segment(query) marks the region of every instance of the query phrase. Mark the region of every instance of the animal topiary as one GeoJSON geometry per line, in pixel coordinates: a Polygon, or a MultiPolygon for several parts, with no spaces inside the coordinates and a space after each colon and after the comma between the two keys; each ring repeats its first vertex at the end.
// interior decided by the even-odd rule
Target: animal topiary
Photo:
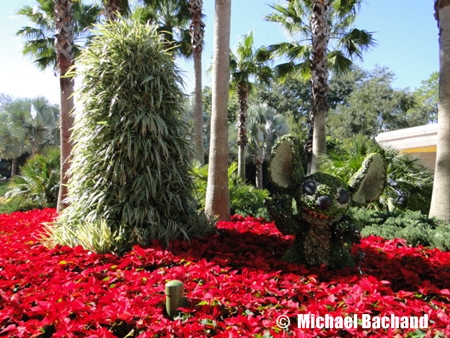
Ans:
{"type": "Polygon", "coordinates": [[[288,261],[313,265],[319,265],[326,264],[335,268],[354,265],[354,262],[349,252],[352,244],[359,241],[359,232],[345,216],[346,212],[351,205],[360,205],[368,203],[378,198],[382,192],[385,184],[385,165],[382,156],[378,154],[369,154],[364,161],[359,171],[347,182],[326,173],[319,172],[309,175],[305,175],[301,160],[301,153],[302,149],[300,140],[292,135],[288,135],[281,138],[273,148],[269,171],[269,176],[276,189],[267,203],[269,212],[281,232],[285,234],[295,234],[294,244],[287,252],[284,257],[288,261]]]}

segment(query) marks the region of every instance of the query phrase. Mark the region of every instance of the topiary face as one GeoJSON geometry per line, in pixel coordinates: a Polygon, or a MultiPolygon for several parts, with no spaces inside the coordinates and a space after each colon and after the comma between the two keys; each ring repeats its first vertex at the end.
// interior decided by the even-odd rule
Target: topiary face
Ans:
{"type": "Polygon", "coordinates": [[[324,173],[315,173],[305,177],[296,193],[295,197],[300,215],[305,221],[312,225],[329,224],[337,222],[344,214],[348,209],[350,205],[351,197],[348,186],[338,178],[324,173]]]}

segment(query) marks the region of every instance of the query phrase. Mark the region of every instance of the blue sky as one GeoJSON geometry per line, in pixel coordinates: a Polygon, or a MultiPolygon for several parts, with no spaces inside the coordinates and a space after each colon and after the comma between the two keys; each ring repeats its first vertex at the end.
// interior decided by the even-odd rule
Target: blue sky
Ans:
{"type": "MultiPolygon", "coordinates": [[[[433,14],[433,2],[420,0],[364,0],[360,10],[356,26],[374,33],[378,45],[364,55],[364,62],[360,65],[364,68],[370,70],[377,64],[388,68],[396,74],[394,88],[408,88],[412,90],[420,86],[422,81],[427,79],[439,67],[438,30],[433,14]]],[[[1,0],[0,5],[0,38],[2,49],[0,56],[0,91],[17,97],[34,97],[42,94],[54,103],[59,103],[59,83],[51,71],[42,72],[36,69],[31,60],[21,55],[21,40],[15,36],[15,32],[28,23],[14,15],[18,8],[26,4],[35,5],[35,0],[1,0]]],[[[235,46],[239,38],[250,31],[254,31],[255,46],[267,45],[288,40],[289,39],[277,24],[264,21],[264,16],[271,12],[270,4],[276,4],[281,0],[232,0],[232,17],[231,48],[235,46]]],[[[212,59],[214,12],[214,0],[204,0],[204,8],[206,28],[205,43],[203,58],[204,69],[203,84],[210,85],[210,76],[206,70],[210,65],[212,59]]],[[[193,61],[179,61],[180,66],[185,72],[186,92],[193,90],[193,61]]]]}

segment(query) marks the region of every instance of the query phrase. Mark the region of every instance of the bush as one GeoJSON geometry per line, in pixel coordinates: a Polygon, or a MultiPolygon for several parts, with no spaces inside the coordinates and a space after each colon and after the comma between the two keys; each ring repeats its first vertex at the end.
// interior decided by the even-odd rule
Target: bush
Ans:
{"type": "MultiPolygon", "coordinates": [[[[58,243],[73,245],[85,243],[83,237],[90,237],[83,229],[97,228],[96,233],[119,240],[107,250],[122,252],[130,248],[133,244],[147,245],[152,240],[162,240],[166,242],[179,237],[189,238],[207,231],[212,227],[198,214],[196,201],[192,193],[194,188],[190,170],[191,151],[188,137],[189,127],[184,117],[186,100],[181,88],[181,77],[171,54],[165,50],[155,27],[120,20],[97,27],[96,36],[77,62],[77,74],[83,79],[78,95],[79,100],[74,116],[73,140],[75,144],[69,182],[69,206],[63,210],[52,233],[52,238],[58,243]],[[85,227],[94,223],[96,227],[85,227]]],[[[100,248],[88,248],[95,251],[102,251],[109,246],[98,240],[94,243],[103,243],[100,248]]]]}
{"type": "Polygon", "coordinates": [[[341,178],[346,181],[356,172],[367,154],[373,152],[381,154],[384,158],[387,166],[387,181],[383,193],[378,200],[369,204],[367,208],[380,210],[384,209],[395,210],[410,210],[419,211],[424,214],[428,213],[431,201],[433,178],[433,173],[423,165],[418,158],[406,153],[402,153],[397,150],[390,148],[383,148],[374,141],[362,136],[356,136],[356,137],[341,144],[335,144],[332,151],[321,159],[321,170],[325,172],[341,178]]]}
{"type": "Polygon", "coordinates": [[[5,195],[6,198],[17,201],[19,210],[26,210],[35,208],[56,207],[59,189],[60,165],[60,150],[56,147],[47,148],[42,154],[37,154],[29,158],[20,170],[20,175],[14,176],[8,185],[8,190],[5,195]]]}
{"type": "MultiPolygon", "coordinates": [[[[269,217],[265,204],[265,200],[269,197],[269,191],[262,189],[257,189],[251,185],[245,184],[237,174],[237,162],[232,162],[228,169],[228,182],[230,197],[230,213],[245,216],[249,216],[260,217],[268,219],[269,217]]],[[[193,169],[194,183],[195,183],[197,199],[199,203],[198,210],[204,210],[205,206],[206,189],[207,185],[208,169],[208,165],[202,166],[196,165],[193,169]]]]}
{"type": "Polygon", "coordinates": [[[404,211],[399,210],[391,211],[386,210],[382,211],[368,210],[366,209],[352,208],[349,215],[353,222],[360,230],[363,236],[376,235],[387,239],[400,238],[404,238],[408,244],[415,246],[420,245],[431,247],[435,247],[445,251],[450,251],[450,225],[438,220],[434,218],[429,218],[418,211],[412,211],[408,210],[404,211]]]}

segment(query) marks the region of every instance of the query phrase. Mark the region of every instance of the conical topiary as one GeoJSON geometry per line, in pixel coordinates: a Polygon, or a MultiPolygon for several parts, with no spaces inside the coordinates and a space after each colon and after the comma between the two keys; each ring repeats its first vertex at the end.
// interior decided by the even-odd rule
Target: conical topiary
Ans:
{"type": "Polygon", "coordinates": [[[182,81],[171,54],[166,52],[154,27],[120,20],[97,27],[95,38],[77,61],[76,74],[83,80],[77,96],[78,102],[74,117],[73,139],[75,143],[70,173],[69,194],[70,205],[62,212],[53,229],[51,237],[56,242],[72,245],[81,244],[97,252],[121,251],[133,244],[146,244],[152,239],[169,241],[181,235],[187,238],[210,229],[206,221],[196,213],[197,203],[193,195],[194,188],[190,172],[191,153],[188,137],[189,128],[183,115],[185,98],[181,88],[182,81]]]}

